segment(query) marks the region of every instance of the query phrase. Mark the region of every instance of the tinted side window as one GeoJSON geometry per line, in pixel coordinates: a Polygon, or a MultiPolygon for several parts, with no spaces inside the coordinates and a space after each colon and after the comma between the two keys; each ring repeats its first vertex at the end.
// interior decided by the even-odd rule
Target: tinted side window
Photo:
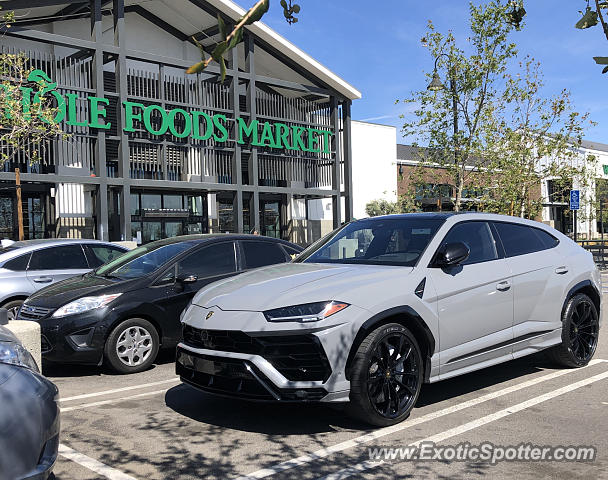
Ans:
{"type": "Polygon", "coordinates": [[[89,268],[82,249],[80,245],[68,245],[56,247],[46,248],[39,250],[33,251],[28,270],[55,270],[78,269],[87,269],[89,268]]]}
{"type": "Polygon", "coordinates": [[[487,222],[464,222],[458,224],[452,228],[446,236],[442,244],[458,242],[463,242],[469,247],[470,251],[469,258],[461,265],[465,265],[494,260],[498,258],[498,254],[495,241],[487,222]]]}
{"type": "Polygon", "coordinates": [[[532,230],[540,239],[544,245],[546,250],[554,247],[559,244],[559,240],[547,232],[540,229],[532,228],[532,230]]]}
{"type": "Polygon", "coordinates": [[[268,242],[244,241],[242,243],[245,256],[245,268],[248,269],[286,262],[287,258],[284,252],[278,244],[268,242]]]}
{"type": "Polygon", "coordinates": [[[91,268],[96,268],[106,263],[115,259],[126,252],[118,248],[109,246],[103,246],[87,245],[86,248],[89,264],[91,268]]]}
{"type": "MultiPolygon", "coordinates": [[[[547,249],[550,239],[543,238],[540,234],[545,233],[537,229],[524,225],[496,222],[495,225],[504,246],[507,257],[511,257],[535,252],[547,249]]],[[[556,239],[553,239],[552,246],[555,246],[556,239]]]]}
{"type": "Polygon", "coordinates": [[[3,266],[3,268],[13,271],[26,271],[28,263],[30,258],[30,254],[28,253],[12,259],[6,262],[3,266]]]}
{"type": "Polygon", "coordinates": [[[205,247],[194,252],[178,262],[178,275],[195,275],[201,278],[221,275],[236,272],[236,266],[234,244],[233,242],[226,242],[205,247]]]}

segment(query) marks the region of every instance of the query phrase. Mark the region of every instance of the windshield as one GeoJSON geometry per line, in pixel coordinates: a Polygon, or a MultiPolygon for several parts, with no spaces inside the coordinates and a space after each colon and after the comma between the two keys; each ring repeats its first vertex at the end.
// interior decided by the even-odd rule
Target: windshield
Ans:
{"type": "Polygon", "coordinates": [[[414,266],[436,232],[446,219],[442,218],[422,218],[418,216],[378,219],[366,219],[350,223],[329,235],[321,242],[314,244],[302,253],[296,262],[315,263],[332,263],[355,264],[408,266],[414,266]]]}
{"type": "Polygon", "coordinates": [[[182,252],[190,248],[192,244],[184,242],[164,245],[151,244],[137,248],[129,252],[102,266],[95,271],[95,275],[110,277],[115,277],[123,279],[130,279],[142,277],[151,273],[164,265],[177,255],[182,252]]]}

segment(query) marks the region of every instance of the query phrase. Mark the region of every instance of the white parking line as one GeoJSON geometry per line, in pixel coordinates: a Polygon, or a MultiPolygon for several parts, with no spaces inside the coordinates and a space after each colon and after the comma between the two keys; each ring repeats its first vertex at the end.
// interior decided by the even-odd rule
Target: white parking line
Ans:
{"type": "MultiPolygon", "coordinates": [[[[608,378],[608,372],[599,374],[552,391],[480,418],[410,444],[407,446],[418,446],[424,442],[430,442],[437,443],[485,425],[534,406],[562,395],[604,379],[608,378]]],[[[343,480],[361,472],[381,465],[383,461],[366,461],[351,467],[346,468],[321,478],[318,480],[343,480]]]]}
{"type": "Polygon", "coordinates": [[[474,406],[537,384],[579,371],[600,363],[608,361],[603,359],[594,359],[587,366],[577,369],[559,370],[494,392],[439,410],[417,418],[409,419],[402,423],[390,427],[386,427],[338,444],[318,450],[310,454],[304,455],[254,472],[235,480],[249,480],[265,478],[290,469],[314,462],[333,454],[367,443],[371,441],[453,413],[474,406]]]}
{"type": "Polygon", "coordinates": [[[139,394],[102,401],[95,402],[78,405],[74,406],[66,407],[61,407],[60,409],[62,413],[97,406],[105,405],[127,401],[148,396],[152,396],[157,394],[164,393],[168,391],[168,389],[161,389],[163,390],[158,390],[139,394]]]}
{"type": "Polygon", "coordinates": [[[101,396],[128,391],[145,388],[166,384],[173,383],[179,383],[180,381],[179,377],[172,378],[174,379],[155,382],[131,386],[98,392],[79,395],[64,398],[60,398],[60,402],[65,402],[101,396]]]}
{"type": "Polygon", "coordinates": [[[78,452],[65,445],[61,444],[59,446],[59,454],[64,457],[98,474],[110,480],[136,480],[135,478],[100,462],[92,458],[78,452]]]}

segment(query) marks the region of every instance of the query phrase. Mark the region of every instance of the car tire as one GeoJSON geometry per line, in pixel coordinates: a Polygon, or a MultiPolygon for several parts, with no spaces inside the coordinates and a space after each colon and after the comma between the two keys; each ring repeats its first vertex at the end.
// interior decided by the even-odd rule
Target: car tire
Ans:
{"type": "Polygon", "coordinates": [[[547,354],[552,361],[564,367],[575,368],[587,365],[593,356],[597,347],[599,328],[599,315],[593,302],[586,294],[578,294],[568,300],[562,316],[562,342],[548,350],[547,354]]]}
{"type": "Polygon", "coordinates": [[[24,300],[12,300],[2,305],[2,308],[5,308],[8,312],[8,318],[10,322],[10,320],[14,320],[17,318],[17,314],[19,309],[24,302],[24,300]]]}
{"type": "Polygon", "coordinates": [[[419,346],[415,338],[407,328],[400,324],[390,323],[373,330],[362,342],[358,348],[353,360],[350,378],[351,383],[350,402],[347,408],[351,416],[371,425],[382,427],[399,423],[408,417],[418,398],[423,380],[423,361],[419,346]]]}
{"type": "Polygon", "coordinates": [[[149,368],[155,360],[158,353],[160,344],[157,330],[149,321],[139,318],[133,318],[124,321],[117,325],[111,332],[106,341],[104,351],[104,358],[107,364],[118,373],[125,374],[141,372],[149,368]]]}

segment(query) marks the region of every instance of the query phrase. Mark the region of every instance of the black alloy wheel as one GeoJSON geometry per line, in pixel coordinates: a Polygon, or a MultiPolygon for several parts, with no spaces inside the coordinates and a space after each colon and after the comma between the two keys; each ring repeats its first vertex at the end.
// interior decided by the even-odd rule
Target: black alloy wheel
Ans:
{"type": "Polygon", "coordinates": [[[597,344],[599,329],[598,315],[590,299],[586,299],[579,302],[574,306],[569,327],[569,348],[573,355],[579,362],[586,363],[590,360],[595,351],[597,344]]]}
{"type": "Polygon", "coordinates": [[[374,425],[383,426],[394,424],[406,419],[418,398],[422,382],[423,367],[420,349],[413,335],[401,324],[389,324],[374,330],[362,343],[357,352],[353,366],[351,385],[351,403],[354,408],[353,414],[363,420],[374,425]]]}
{"type": "Polygon", "coordinates": [[[592,358],[597,348],[599,333],[599,314],[592,300],[586,294],[577,294],[568,301],[562,319],[562,342],[548,351],[549,356],[558,363],[567,367],[580,367],[586,365],[592,358]]]}

